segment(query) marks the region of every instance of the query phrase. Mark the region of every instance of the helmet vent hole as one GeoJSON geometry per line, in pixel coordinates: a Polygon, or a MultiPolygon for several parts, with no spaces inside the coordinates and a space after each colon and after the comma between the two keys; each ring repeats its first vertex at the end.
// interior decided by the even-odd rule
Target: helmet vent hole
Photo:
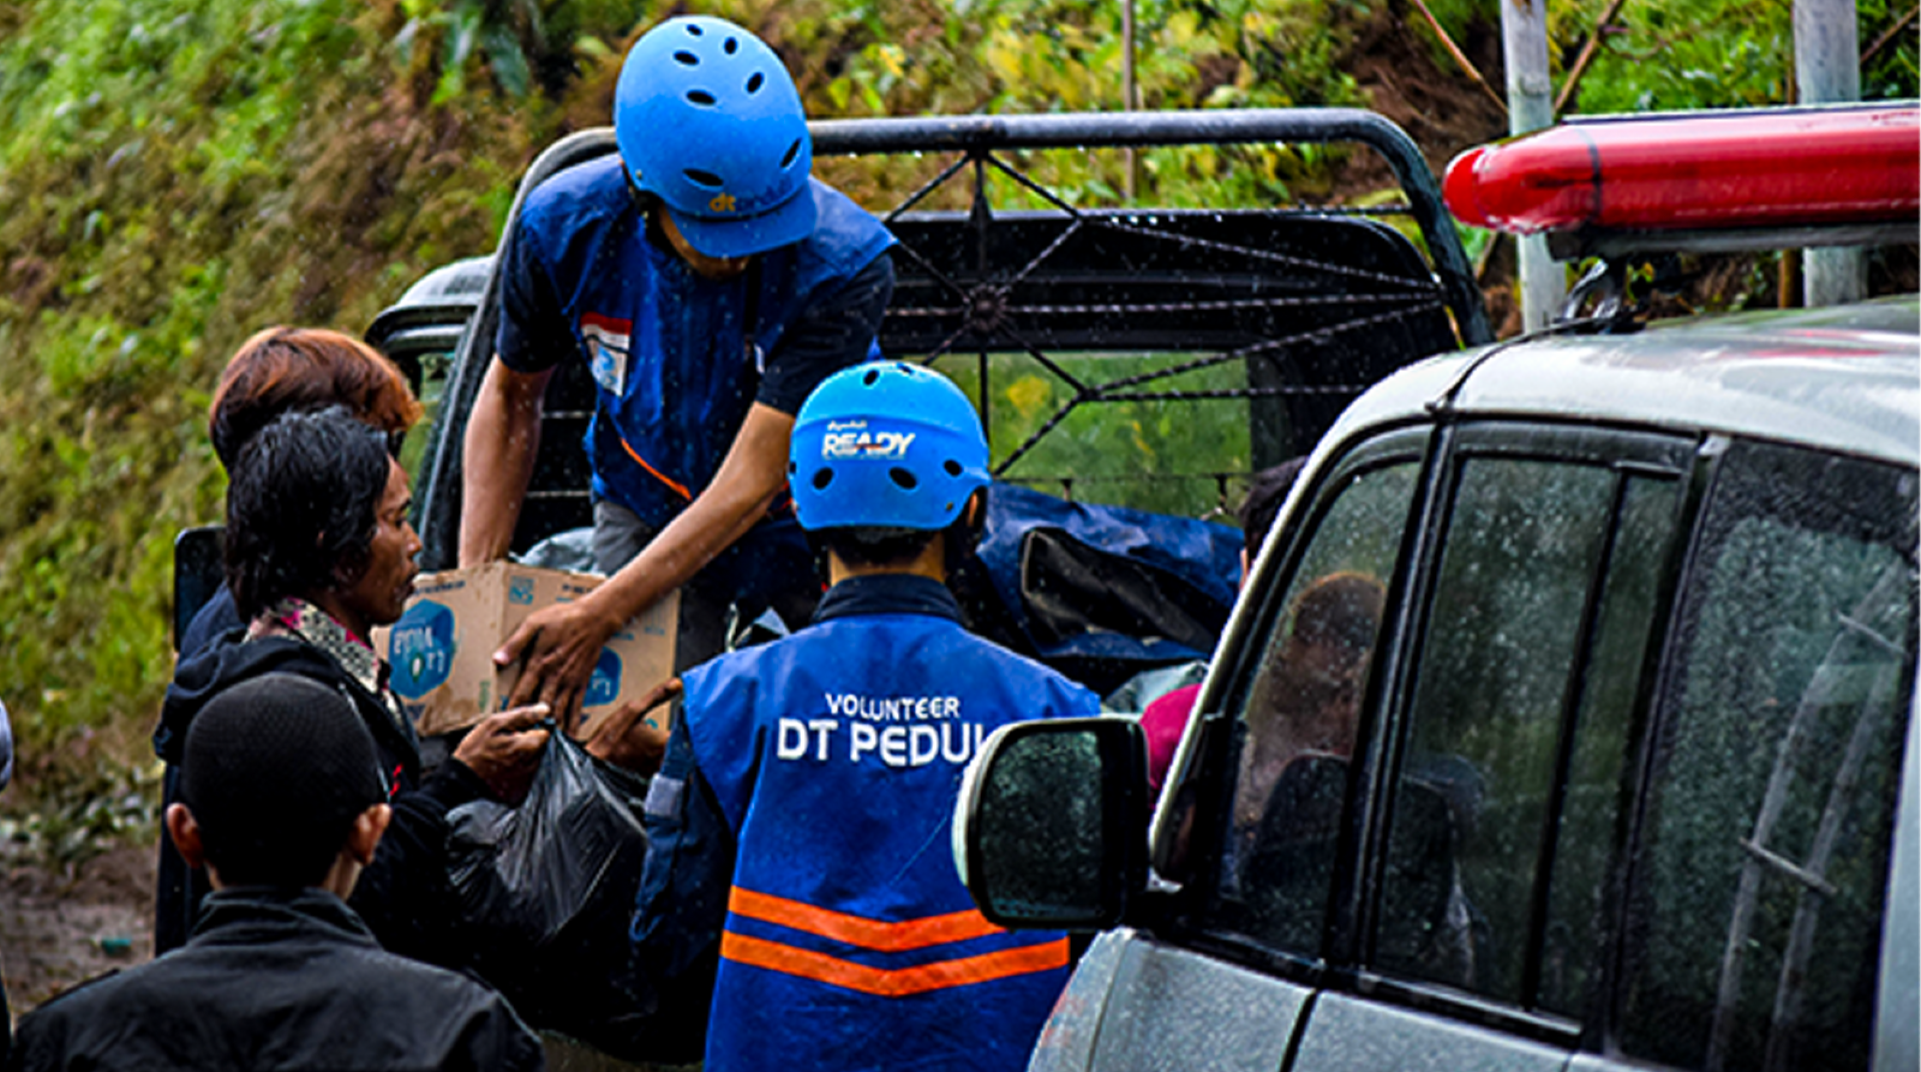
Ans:
{"type": "Polygon", "coordinates": [[[713,189],[719,189],[723,184],[722,179],[713,173],[698,169],[685,169],[683,173],[687,179],[698,185],[713,189]]]}
{"type": "Polygon", "coordinates": [[[790,460],[787,466],[787,473],[791,478],[797,471],[797,467],[796,463],[790,460]]]}
{"type": "Polygon", "coordinates": [[[730,55],[735,54],[739,48],[739,44],[737,39],[733,37],[729,37],[724,40],[723,48],[726,53],[730,55]]]}
{"type": "Polygon", "coordinates": [[[864,376],[862,381],[864,385],[871,386],[875,384],[879,378],[879,374],[878,370],[870,370],[864,376]]]}
{"type": "Polygon", "coordinates": [[[688,100],[697,105],[706,106],[714,106],[717,102],[715,96],[708,91],[696,89],[688,92],[686,96],[688,100]]]}
{"type": "Polygon", "coordinates": [[[764,75],[760,72],[755,72],[749,78],[746,83],[746,92],[751,95],[757,92],[761,87],[764,81],[764,75]]]}
{"type": "Polygon", "coordinates": [[[832,469],[824,467],[815,472],[812,478],[812,485],[817,490],[824,490],[832,481],[834,475],[832,469]]]}
{"type": "Polygon", "coordinates": [[[697,37],[702,36],[704,32],[702,27],[694,23],[690,23],[685,25],[687,32],[692,36],[697,37]]]}
{"type": "Polygon", "coordinates": [[[893,483],[904,490],[912,491],[918,487],[918,479],[911,471],[900,467],[894,467],[889,469],[889,476],[893,483]]]}
{"type": "Polygon", "coordinates": [[[680,50],[673,54],[675,60],[684,66],[693,67],[698,66],[700,61],[698,56],[690,51],[680,50]]]}
{"type": "Polygon", "coordinates": [[[948,459],[943,462],[943,467],[950,477],[958,477],[962,475],[963,469],[960,463],[953,459],[948,459]]]}
{"type": "Polygon", "coordinates": [[[780,167],[784,169],[792,165],[799,154],[801,147],[801,141],[797,138],[790,146],[782,160],[780,167]]]}

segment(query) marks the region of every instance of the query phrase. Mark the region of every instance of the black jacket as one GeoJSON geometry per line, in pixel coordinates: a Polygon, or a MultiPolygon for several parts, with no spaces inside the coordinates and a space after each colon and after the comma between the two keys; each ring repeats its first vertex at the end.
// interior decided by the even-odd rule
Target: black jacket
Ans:
{"type": "MultiPolygon", "coordinates": [[[[447,810],[485,795],[484,783],[463,764],[449,760],[424,782],[421,777],[419,748],[412,729],[322,650],[293,638],[275,636],[246,641],[244,629],[224,634],[178,667],[153,738],[156,752],[169,766],[163,797],[169,805],[177,796],[177,768],[191,719],[216,695],[235,684],[272,672],[294,673],[341,691],[352,702],[372,734],[390,792],[393,819],[369,867],[363,873],[349,902],[385,949],[446,967],[462,967],[467,960],[453,934],[457,912],[447,876],[447,810]]],[[[156,908],[155,949],[158,954],[180,946],[191,932],[200,904],[210,890],[203,871],[190,871],[162,831],[156,908]]]]}
{"type": "Polygon", "coordinates": [[[227,632],[247,624],[239,615],[231,589],[223,583],[195,614],[180,637],[175,650],[183,663],[191,660],[227,632]]]}
{"type": "Polygon", "coordinates": [[[522,1070],[543,1068],[541,1044],[498,994],[472,979],[384,952],[348,906],[326,891],[237,888],[211,894],[201,926],[186,947],[138,968],[103,977],[54,999],[23,1018],[7,1067],[14,1072],[82,1068],[109,1070],[274,1070],[278,1069],[391,1070],[522,1070]]]}

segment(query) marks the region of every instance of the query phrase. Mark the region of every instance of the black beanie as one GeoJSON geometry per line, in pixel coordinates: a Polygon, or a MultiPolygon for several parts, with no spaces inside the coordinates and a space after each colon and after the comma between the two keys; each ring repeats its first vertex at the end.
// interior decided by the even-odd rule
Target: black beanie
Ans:
{"type": "Polygon", "coordinates": [[[194,719],[183,747],[180,794],[199,827],[207,859],[227,885],[305,886],[320,883],[346,841],[355,816],[386,799],[373,741],[350,701],[341,693],[303,677],[278,672],[238,684],[215,696],[194,719]]]}

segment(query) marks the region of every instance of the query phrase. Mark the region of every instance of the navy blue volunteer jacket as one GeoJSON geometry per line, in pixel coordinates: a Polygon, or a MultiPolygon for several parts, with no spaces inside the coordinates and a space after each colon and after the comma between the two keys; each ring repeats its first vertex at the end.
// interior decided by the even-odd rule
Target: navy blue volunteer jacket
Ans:
{"type": "MultiPolygon", "coordinates": [[[[880,221],[826,184],[809,180],[819,222],[806,240],[759,255],[748,273],[719,282],[699,276],[665,245],[648,240],[620,157],[609,155],[566,169],[535,188],[522,208],[504,254],[502,314],[495,344],[502,363],[520,372],[540,372],[568,359],[584,361],[596,384],[595,410],[585,439],[595,497],[625,506],[651,531],[658,532],[706,488],[716,475],[752,404],[758,401],[790,416],[827,375],[867,359],[895,278],[885,254],[895,241],[880,221]]],[[[704,571],[751,597],[795,580],[758,574],[759,549],[783,542],[806,554],[790,511],[774,509],[704,571]]]]}
{"type": "Polygon", "coordinates": [[[958,879],[951,854],[951,819],[960,778],[988,733],[1016,720],[1098,714],[1098,697],[1049,669],[967,633],[948,589],[929,578],[885,574],[846,580],[827,593],[812,625],[789,638],[722,657],[686,673],[684,712],[648,802],[652,837],[635,926],[640,965],[664,993],[719,959],[704,1050],[709,1072],[751,1069],[1021,1069],[1069,972],[1068,940],[1059,932],[1006,932],[984,921],[958,879]]]}

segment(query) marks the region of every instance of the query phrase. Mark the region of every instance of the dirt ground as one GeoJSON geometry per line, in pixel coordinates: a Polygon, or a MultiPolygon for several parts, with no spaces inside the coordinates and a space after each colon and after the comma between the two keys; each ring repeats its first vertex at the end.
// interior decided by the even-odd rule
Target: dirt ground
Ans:
{"type": "Polygon", "coordinates": [[[114,849],[75,868],[71,874],[55,873],[13,858],[0,845],[0,968],[13,1018],[62,991],[99,974],[145,962],[152,957],[152,899],[155,877],[155,852],[151,846],[127,846],[114,849]]]}

